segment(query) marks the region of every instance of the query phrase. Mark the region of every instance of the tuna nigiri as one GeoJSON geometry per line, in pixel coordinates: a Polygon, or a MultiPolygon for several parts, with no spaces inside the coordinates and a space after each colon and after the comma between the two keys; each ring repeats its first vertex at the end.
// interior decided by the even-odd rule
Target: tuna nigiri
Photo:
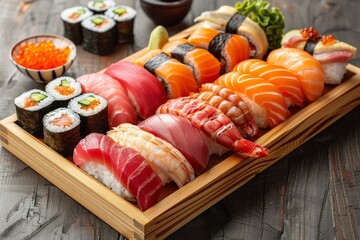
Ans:
{"type": "Polygon", "coordinates": [[[136,60],[136,63],[144,66],[144,68],[154,75],[160,80],[166,91],[169,98],[175,98],[188,95],[192,92],[197,91],[198,86],[192,71],[189,67],[175,59],[171,57],[165,53],[160,53],[160,49],[154,49],[146,54],[140,58],[136,60]]]}
{"type": "Polygon", "coordinates": [[[284,98],[277,87],[273,84],[261,78],[254,75],[240,72],[230,72],[223,75],[216,80],[215,83],[228,88],[232,90],[240,92],[245,95],[254,102],[258,104],[263,107],[266,113],[267,120],[271,128],[276,126],[287,119],[290,115],[284,98]]]}
{"type": "Polygon", "coordinates": [[[158,137],[163,139],[168,142],[179,150],[185,157],[190,163],[193,167],[195,171],[199,172],[203,171],[206,167],[208,163],[209,157],[209,148],[207,143],[207,139],[201,130],[193,126],[188,119],[171,114],[156,114],[151,117],[146,119],[138,124],[138,128],[139,127],[144,130],[153,134],[158,137]]]}
{"type": "Polygon", "coordinates": [[[189,162],[179,150],[166,141],[152,134],[141,129],[135,125],[124,123],[113,129],[106,134],[113,139],[117,143],[123,146],[131,147],[140,153],[149,163],[157,174],[160,176],[164,184],[171,180],[172,180],[176,183],[178,187],[182,187],[185,184],[193,180],[195,176],[194,170],[189,162]]]}
{"type": "Polygon", "coordinates": [[[325,83],[330,84],[339,84],[342,80],[343,76],[346,71],[346,66],[349,62],[349,61],[355,57],[357,50],[356,48],[344,42],[338,40],[332,35],[326,35],[320,36],[316,29],[313,27],[308,28],[296,29],[287,32],[283,37],[281,43],[283,47],[290,47],[304,50],[313,56],[319,61],[323,68],[325,73],[325,83]]]}
{"type": "Polygon", "coordinates": [[[304,107],[305,101],[304,95],[301,86],[300,82],[297,78],[294,73],[287,69],[281,66],[270,64],[262,60],[258,59],[250,59],[242,62],[238,64],[234,67],[234,71],[241,71],[247,73],[251,73],[264,79],[272,83],[277,86],[284,97],[288,106],[296,105],[300,107],[304,107]]]}
{"type": "Polygon", "coordinates": [[[105,98],[108,102],[108,120],[110,128],[126,122],[131,123],[137,123],[137,116],[128,96],[126,90],[119,82],[107,75],[98,73],[93,73],[91,74],[87,74],[82,76],[76,79],[81,83],[84,92],[91,92],[99,95],[105,98]]]}
{"type": "Polygon", "coordinates": [[[322,94],[324,87],[325,81],[325,77],[323,69],[320,63],[312,56],[308,53],[303,50],[292,48],[282,48],[271,51],[266,61],[271,64],[283,66],[293,72],[299,80],[303,91],[308,102],[312,102],[319,98],[322,94]]]}
{"type": "Polygon", "coordinates": [[[231,71],[236,64],[250,57],[250,53],[248,41],[243,37],[239,35],[221,32],[214,29],[199,27],[189,36],[188,40],[191,45],[208,50],[211,53],[221,62],[221,69],[222,73],[231,71]]]}
{"type": "Polygon", "coordinates": [[[162,182],[159,176],[156,175],[146,160],[137,152],[133,149],[128,147],[123,147],[115,143],[111,138],[99,133],[92,133],[87,136],[78,143],[73,154],[73,162],[81,168],[99,180],[105,185],[123,197],[128,200],[133,201],[135,197],[141,210],[144,211],[157,203],[159,199],[162,189],[162,182]]]}
{"type": "Polygon", "coordinates": [[[199,88],[202,83],[212,82],[220,75],[221,65],[219,61],[210,53],[208,51],[201,48],[197,48],[188,43],[187,39],[181,39],[168,42],[163,46],[162,51],[170,56],[191,67],[193,72],[199,88]]]}
{"type": "Polygon", "coordinates": [[[199,99],[188,96],[175,99],[168,100],[165,104],[161,105],[157,111],[159,113],[168,113],[177,115],[189,119],[192,124],[200,129],[210,138],[214,141],[226,147],[235,151],[242,156],[251,157],[260,157],[267,156],[268,154],[267,150],[261,146],[248,140],[244,139],[234,124],[222,111],[199,99]]]}
{"type": "Polygon", "coordinates": [[[156,77],[147,71],[143,68],[134,63],[127,61],[121,61],[111,65],[106,69],[104,73],[112,77],[120,82],[125,88],[129,97],[132,102],[135,109],[139,116],[144,119],[153,115],[158,107],[162,104],[168,100],[165,90],[161,84],[156,77]]]}

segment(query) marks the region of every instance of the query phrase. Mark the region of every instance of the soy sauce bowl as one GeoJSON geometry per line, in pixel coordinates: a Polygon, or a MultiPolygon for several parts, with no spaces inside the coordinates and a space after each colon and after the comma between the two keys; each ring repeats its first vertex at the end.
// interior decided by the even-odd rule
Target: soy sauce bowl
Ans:
{"type": "MultiPolygon", "coordinates": [[[[72,41],[64,37],[56,35],[34,35],[36,36],[31,36],[24,39],[18,42],[11,48],[10,53],[10,58],[15,67],[24,75],[29,78],[38,83],[45,84],[56,78],[57,78],[65,74],[65,73],[72,65],[76,57],[76,47],[72,41]],[[56,48],[61,49],[68,47],[71,50],[66,63],[57,67],[43,70],[35,69],[30,68],[23,66],[15,61],[15,59],[19,52],[21,47],[29,43],[38,43],[43,40],[47,41],[49,40],[53,42],[56,48]]],[[[49,59],[44,59],[45,62],[49,59]]]]}
{"type": "Polygon", "coordinates": [[[191,8],[192,0],[140,0],[141,7],[145,13],[154,23],[158,25],[162,25],[167,27],[169,26],[173,26],[181,22],[186,16],[191,8]]]}

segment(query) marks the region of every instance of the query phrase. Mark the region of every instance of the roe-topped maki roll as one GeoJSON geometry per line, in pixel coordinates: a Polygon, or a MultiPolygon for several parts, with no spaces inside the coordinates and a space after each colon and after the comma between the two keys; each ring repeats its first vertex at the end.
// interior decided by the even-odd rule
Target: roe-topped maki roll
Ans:
{"type": "Polygon", "coordinates": [[[80,95],[82,93],[82,89],[81,84],[71,77],[60,77],[55,79],[48,83],[45,87],[45,91],[49,94],[54,97],[55,101],[53,105],[53,109],[60,107],[67,107],[70,100],[71,99],[75,97],[80,95]]]}
{"type": "Polygon", "coordinates": [[[54,101],[54,98],[46,93],[47,92],[37,89],[32,90],[28,91],[15,98],[14,103],[15,104],[18,121],[22,128],[29,132],[29,133],[37,136],[41,136],[43,132],[42,133],[43,128],[42,121],[43,116],[50,110],[50,108],[54,101]]]}
{"type": "Polygon", "coordinates": [[[48,113],[44,116],[43,121],[44,129],[43,127],[44,139],[44,143],[57,152],[62,155],[66,156],[72,153],[76,145],[81,139],[80,132],[80,116],[76,113],[74,113],[71,109],[67,108],[59,108],[48,113]]]}
{"type": "Polygon", "coordinates": [[[83,40],[82,45],[84,49],[99,55],[104,55],[108,53],[112,50],[115,45],[116,41],[116,30],[115,26],[116,24],[114,20],[104,15],[94,15],[82,21],[81,25],[82,25],[83,40]]]}
{"type": "Polygon", "coordinates": [[[136,15],[136,11],[132,8],[128,6],[123,5],[119,5],[108,9],[105,13],[105,15],[115,20],[116,24],[117,32],[117,39],[118,43],[122,43],[130,41],[132,41],[134,36],[133,34],[134,22],[136,15]]]}
{"type": "Polygon", "coordinates": [[[103,14],[110,8],[114,6],[115,6],[115,2],[111,0],[94,0],[96,1],[92,1],[88,2],[87,7],[95,14],[103,14]]]}
{"type": "Polygon", "coordinates": [[[107,109],[108,105],[107,101],[102,97],[98,95],[91,93],[86,93],[72,99],[69,104],[69,108],[80,115],[81,121],[81,132],[83,137],[93,132],[101,133],[105,133],[108,129],[108,113],[107,109]]]}
{"type": "Polygon", "coordinates": [[[68,38],[76,44],[81,44],[82,40],[82,34],[81,21],[94,14],[88,9],[88,8],[80,6],[76,6],[63,10],[61,13],[61,18],[63,22],[64,26],[64,36],[68,38]]]}

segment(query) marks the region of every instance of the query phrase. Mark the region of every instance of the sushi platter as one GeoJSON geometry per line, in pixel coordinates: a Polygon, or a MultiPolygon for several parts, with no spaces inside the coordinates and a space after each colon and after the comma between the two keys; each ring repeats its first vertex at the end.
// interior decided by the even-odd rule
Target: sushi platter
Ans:
{"type": "MultiPolygon", "coordinates": [[[[170,185],[162,195],[161,200],[154,206],[143,212],[136,206],[120,197],[72,163],[69,158],[64,158],[43,143],[43,139],[32,136],[18,125],[16,113],[0,121],[0,130],[2,146],[96,215],[122,234],[131,239],[163,239],[207,209],[253,178],[257,174],[263,171],[330,125],[360,104],[360,69],[349,64],[342,84],[335,87],[331,87],[316,101],[294,114],[284,122],[269,131],[255,141],[269,150],[270,156],[255,159],[244,158],[237,154],[227,155],[219,159],[211,159],[214,164],[205,172],[189,183],[179,189],[170,185]]],[[[192,32],[194,26],[172,37],[174,39],[186,37],[192,32]]],[[[144,53],[140,51],[126,58],[126,60],[135,59],[144,53]]]]}

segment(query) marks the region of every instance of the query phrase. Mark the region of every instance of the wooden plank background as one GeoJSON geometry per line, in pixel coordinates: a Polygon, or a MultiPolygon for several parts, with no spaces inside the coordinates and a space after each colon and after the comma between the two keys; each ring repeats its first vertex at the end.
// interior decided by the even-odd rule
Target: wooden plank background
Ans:
{"type": "MultiPolygon", "coordinates": [[[[360,107],[358,107],[320,134],[211,208],[172,235],[167,239],[360,239],[360,107]]],[[[124,239],[121,235],[47,181],[7,151],[0,148],[0,239],[124,239]]],[[[39,86],[18,73],[11,64],[8,53],[13,43],[27,36],[40,33],[63,34],[63,27],[59,17],[61,10],[76,5],[85,5],[88,1],[44,0],[27,1],[13,0],[1,1],[0,14],[0,60],[0,118],[2,119],[14,113],[13,99],[25,91],[39,86]]],[[[360,1],[354,0],[272,0],[272,5],[279,7],[286,17],[286,30],[314,25],[320,32],[333,34],[338,38],[359,48],[360,30],[360,1]]],[[[96,56],[78,47],[78,57],[68,75],[75,77],[88,73],[96,72],[146,46],[149,34],[155,26],[144,14],[138,1],[116,1],[132,6],[138,10],[135,26],[135,38],[133,43],[118,45],[112,54],[105,56],[96,56]]],[[[193,19],[205,10],[215,9],[224,4],[233,5],[237,1],[201,0],[194,0],[192,10],[181,24],[168,28],[170,35],[192,25],[193,19]]],[[[360,67],[359,55],[351,62],[360,67]]]]}

